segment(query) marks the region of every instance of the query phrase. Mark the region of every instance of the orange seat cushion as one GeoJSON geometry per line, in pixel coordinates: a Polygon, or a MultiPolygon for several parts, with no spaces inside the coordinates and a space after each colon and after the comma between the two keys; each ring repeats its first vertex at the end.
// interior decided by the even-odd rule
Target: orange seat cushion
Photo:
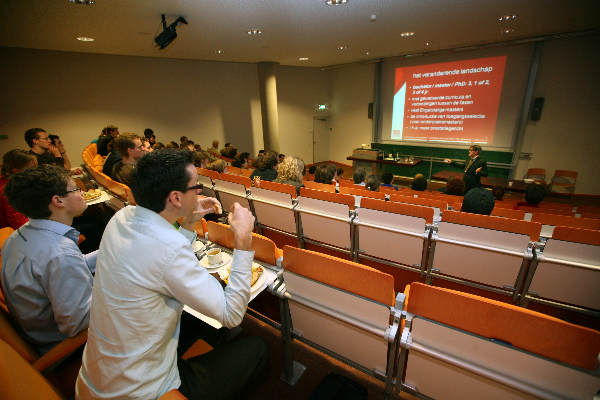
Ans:
{"type": "Polygon", "coordinates": [[[515,220],[506,218],[475,214],[457,211],[448,210],[443,212],[442,217],[442,222],[447,222],[478,227],[502,231],[528,235],[532,241],[538,241],[541,229],[541,223],[518,220],[515,220]]]}

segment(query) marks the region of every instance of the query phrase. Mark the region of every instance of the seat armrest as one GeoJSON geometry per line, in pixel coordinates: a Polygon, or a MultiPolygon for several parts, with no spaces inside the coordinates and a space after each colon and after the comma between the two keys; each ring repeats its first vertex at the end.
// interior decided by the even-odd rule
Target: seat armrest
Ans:
{"type": "Polygon", "coordinates": [[[64,340],[38,359],[32,364],[33,368],[40,372],[44,371],[66,357],[71,354],[81,346],[86,343],[88,333],[87,328],[74,337],[70,337],[64,340]]]}

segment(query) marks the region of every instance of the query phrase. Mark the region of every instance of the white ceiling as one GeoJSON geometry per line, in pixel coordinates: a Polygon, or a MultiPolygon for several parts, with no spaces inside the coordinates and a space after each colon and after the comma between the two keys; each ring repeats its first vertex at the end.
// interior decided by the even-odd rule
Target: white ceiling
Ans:
{"type": "Polygon", "coordinates": [[[274,61],[286,65],[321,67],[414,53],[520,39],[556,33],[573,32],[597,29],[600,25],[600,0],[350,0],[343,6],[327,6],[323,0],[96,0],[96,5],[86,6],[71,3],[67,0],[1,0],[0,5],[0,46],[33,48],[92,53],[242,62],[274,61]],[[190,24],[177,27],[178,37],[166,50],[158,50],[152,39],[161,32],[160,13],[166,13],[168,24],[181,14],[190,24]],[[508,24],[498,22],[498,16],[515,13],[518,19],[508,24]],[[262,36],[252,38],[246,32],[252,28],[260,28],[262,36]],[[88,43],[77,41],[76,36],[94,37],[96,41],[88,43]],[[403,38],[400,34],[407,31],[415,32],[413,37],[403,38]],[[339,44],[347,46],[346,50],[338,51],[339,44]],[[309,61],[298,61],[299,57],[309,57],[309,61]],[[515,29],[507,34],[502,33],[503,29],[515,29]],[[216,50],[224,50],[222,55],[216,54],[216,50]]]}

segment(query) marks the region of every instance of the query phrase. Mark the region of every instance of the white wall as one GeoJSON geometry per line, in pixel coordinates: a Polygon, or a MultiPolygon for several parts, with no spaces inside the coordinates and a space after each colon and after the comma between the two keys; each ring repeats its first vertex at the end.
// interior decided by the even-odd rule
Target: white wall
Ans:
{"type": "Polygon", "coordinates": [[[354,64],[331,71],[331,106],[330,123],[331,133],[329,146],[331,155],[330,160],[351,164],[346,158],[352,154],[352,150],[364,143],[368,144],[372,143],[372,128],[373,120],[368,118],[368,103],[374,102],[374,80],[375,64],[354,64]]]}
{"type": "Polygon", "coordinates": [[[262,131],[256,65],[239,63],[222,63],[74,53],[20,49],[0,48],[0,79],[3,95],[0,99],[0,134],[8,134],[9,139],[0,141],[0,154],[14,147],[27,148],[23,136],[25,130],[32,127],[41,127],[62,137],[74,165],[81,162],[81,150],[108,124],[117,125],[121,132],[143,133],[144,128],[150,127],[154,130],[158,141],[167,142],[185,135],[205,147],[214,139],[235,143],[240,149],[254,153],[262,147],[262,131]]]}
{"type": "Polygon", "coordinates": [[[277,71],[277,87],[280,145],[280,152],[289,155],[300,157],[308,164],[313,162],[313,118],[321,113],[315,110],[316,104],[329,103],[330,93],[330,80],[329,73],[315,68],[304,68],[280,66],[277,71]]]}
{"type": "Polygon", "coordinates": [[[598,126],[600,115],[600,82],[598,68],[600,64],[600,41],[597,35],[578,38],[548,41],[544,45],[534,93],[534,97],[544,97],[545,101],[540,121],[531,121],[527,124],[522,151],[534,153],[532,160],[518,162],[516,177],[522,177],[528,168],[545,168],[548,181],[556,169],[574,170],[579,173],[575,192],[600,195],[600,180],[597,175],[600,170],[600,136],[598,126]]]}

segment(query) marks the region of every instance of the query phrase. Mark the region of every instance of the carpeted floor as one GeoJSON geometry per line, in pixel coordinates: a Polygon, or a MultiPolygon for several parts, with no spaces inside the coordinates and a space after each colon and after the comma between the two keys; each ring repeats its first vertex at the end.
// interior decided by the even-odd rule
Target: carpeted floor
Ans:
{"type": "MultiPolygon", "coordinates": [[[[242,335],[256,335],[261,337],[269,344],[271,352],[271,358],[270,373],[268,377],[249,398],[258,400],[271,399],[309,399],[311,394],[326,375],[332,372],[342,375],[359,383],[367,389],[369,399],[384,399],[384,382],[345,364],[299,341],[294,341],[294,359],[308,368],[295,386],[291,387],[280,379],[282,368],[282,345],[280,332],[271,326],[247,314],[242,324],[243,330],[242,335]]],[[[393,399],[415,399],[415,397],[403,393],[395,395],[393,399]]]]}

